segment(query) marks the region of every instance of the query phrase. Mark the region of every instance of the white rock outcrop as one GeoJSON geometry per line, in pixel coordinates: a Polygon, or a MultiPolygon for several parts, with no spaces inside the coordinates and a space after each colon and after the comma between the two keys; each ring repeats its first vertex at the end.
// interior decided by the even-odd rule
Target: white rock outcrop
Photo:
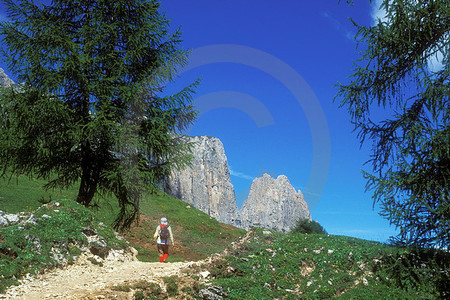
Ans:
{"type": "Polygon", "coordinates": [[[194,137],[186,137],[188,142],[193,144],[192,152],[193,152],[192,166],[180,171],[173,171],[171,177],[165,184],[164,188],[165,192],[182,200],[213,217],[220,222],[234,225],[238,216],[238,209],[235,198],[234,188],[231,182],[229,167],[222,142],[217,137],[199,136],[194,137]]]}
{"type": "Polygon", "coordinates": [[[280,232],[286,232],[292,229],[296,224],[299,219],[307,219],[311,220],[311,216],[306,202],[301,191],[296,191],[289,181],[287,177],[282,174],[275,179],[265,173],[262,177],[253,180],[248,198],[244,203],[240,213],[241,223],[241,227],[247,230],[253,227],[260,227],[273,229],[280,232]]]}
{"type": "Polygon", "coordinates": [[[9,86],[14,85],[14,81],[12,80],[7,76],[2,68],[0,68],[0,87],[11,87],[9,86]]]}

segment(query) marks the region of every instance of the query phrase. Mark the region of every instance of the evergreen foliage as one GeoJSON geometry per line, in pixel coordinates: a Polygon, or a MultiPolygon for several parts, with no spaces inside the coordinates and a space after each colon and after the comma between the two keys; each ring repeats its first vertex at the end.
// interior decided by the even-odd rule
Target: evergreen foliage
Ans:
{"type": "Polygon", "coordinates": [[[312,234],[327,234],[326,230],[316,221],[314,221],[306,219],[299,219],[297,222],[296,226],[291,230],[291,233],[312,234]]]}
{"type": "Polygon", "coordinates": [[[21,85],[2,90],[0,108],[0,167],[15,174],[26,174],[48,179],[47,188],[65,187],[80,183],[77,201],[86,206],[91,206],[93,197],[96,193],[115,195],[120,205],[120,212],[115,223],[117,228],[126,228],[138,217],[139,200],[144,190],[153,190],[160,179],[168,175],[172,168],[185,166],[189,160],[189,147],[177,133],[191,124],[197,117],[190,100],[197,81],[171,96],[164,96],[165,85],[176,77],[177,69],[187,62],[187,51],[180,47],[181,39],[180,31],[170,34],[168,21],[159,10],[159,1],[129,0],[100,1],[92,0],[69,1],[54,0],[47,4],[26,0],[4,0],[9,20],[0,24],[4,56],[9,67],[16,75],[21,85]]]}
{"type": "Polygon", "coordinates": [[[364,47],[357,62],[349,84],[339,84],[339,91],[336,98],[340,99],[341,106],[347,107],[361,142],[371,141],[373,151],[369,161],[373,169],[373,173],[363,172],[367,182],[367,189],[374,191],[374,204],[379,203],[381,207],[381,214],[399,229],[401,233],[392,241],[409,245],[447,247],[450,243],[450,204],[449,197],[450,163],[449,64],[450,30],[448,1],[441,0],[413,1],[399,1],[383,0],[381,8],[386,11],[386,18],[377,22],[373,27],[358,26],[359,30],[357,35],[358,45],[364,47]],[[441,61],[443,67],[435,72],[429,67],[429,63],[440,53],[443,57],[441,61]]]}

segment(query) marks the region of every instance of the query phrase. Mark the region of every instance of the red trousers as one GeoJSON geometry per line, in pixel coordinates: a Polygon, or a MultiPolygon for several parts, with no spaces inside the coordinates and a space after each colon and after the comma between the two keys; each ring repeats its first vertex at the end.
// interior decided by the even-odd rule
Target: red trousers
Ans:
{"type": "Polygon", "coordinates": [[[160,262],[166,262],[169,254],[169,245],[163,244],[157,244],[157,249],[159,254],[159,258],[160,262]]]}

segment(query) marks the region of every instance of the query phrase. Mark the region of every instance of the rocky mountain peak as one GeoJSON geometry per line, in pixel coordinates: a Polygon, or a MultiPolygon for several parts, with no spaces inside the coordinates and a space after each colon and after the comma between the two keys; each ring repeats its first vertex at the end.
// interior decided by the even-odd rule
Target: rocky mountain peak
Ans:
{"type": "Polygon", "coordinates": [[[281,232],[286,232],[293,228],[299,219],[311,219],[310,213],[301,191],[296,191],[289,181],[287,177],[282,174],[275,179],[266,173],[263,176],[254,180],[251,186],[248,198],[244,203],[240,212],[241,222],[241,226],[245,229],[249,229],[252,227],[261,227],[274,229],[281,232]]]}
{"type": "Polygon", "coordinates": [[[186,137],[188,143],[193,143],[193,158],[191,162],[191,167],[178,171],[173,171],[171,176],[165,184],[165,192],[182,200],[190,204],[215,218],[219,221],[228,224],[235,224],[238,216],[238,210],[235,198],[234,188],[230,179],[230,173],[227,160],[222,142],[217,137],[199,136],[193,137],[186,137]]]}
{"type": "Polygon", "coordinates": [[[280,175],[276,179],[267,174],[255,179],[252,184],[248,198],[244,203],[242,208],[239,212],[236,202],[234,188],[230,179],[230,173],[227,160],[222,142],[218,138],[205,136],[198,136],[194,137],[186,137],[187,142],[194,143],[192,165],[184,170],[175,170],[165,184],[165,192],[186,202],[224,223],[234,225],[248,230],[252,227],[262,227],[284,232],[288,231],[295,226],[298,219],[312,219],[301,191],[296,191],[285,175],[280,175]]]}
{"type": "Polygon", "coordinates": [[[0,68],[0,87],[11,87],[9,86],[14,85],[14,81],[9,78],[6,74],[2,68],[0,68]]]}

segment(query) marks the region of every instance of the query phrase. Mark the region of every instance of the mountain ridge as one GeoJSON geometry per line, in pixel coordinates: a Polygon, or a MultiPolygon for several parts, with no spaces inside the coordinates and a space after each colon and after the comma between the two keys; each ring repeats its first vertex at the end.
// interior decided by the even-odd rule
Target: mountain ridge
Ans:
{"type": "Polygon", "coordinates": [[[301,191],[296,191],[285,175],[280,175],[276,180],[267,174],[253,180],[248,199],[244,203],[240,211],[237,206],[234,188],[230,179],[230,172],[223,144],[217,137],[205,136],[186,136],[186,141],[193,144],[192,150],[193,158],[191,166],[181,170],[175,170],[164,184],[164,191],[170,195],[174,196],[190,204],[217,219],[218,221],[248,230],[252,227],[262,227],[284,232],[291,230],[296,224],[299,219],[312,219],[306,202],[301,191]]]}

